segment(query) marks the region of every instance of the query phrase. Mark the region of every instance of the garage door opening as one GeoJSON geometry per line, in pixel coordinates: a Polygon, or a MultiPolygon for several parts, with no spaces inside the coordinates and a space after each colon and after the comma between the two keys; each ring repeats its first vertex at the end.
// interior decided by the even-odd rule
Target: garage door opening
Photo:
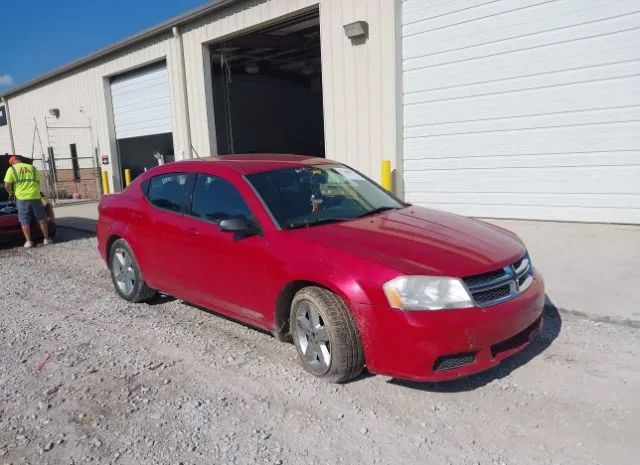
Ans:
{"type": "Polygon", "coordinates": [[[325,157],[322,92],[319,16],[316,12],[211,46],[212,82],[216,133],[219,155],[240,153],[285,153],[304,154],[325,157]]]}
{"type": "Polygon", "coordinates": [[[172,161],[174,152],[169,84],[169,76],[165,61],[117,76],[111,80],[111,94],[116,141],[121,171],[117,180],[121,182],[122,171],[130,169],[134,178],[147,169],[158,165],[156,154],[162,154],[165,161],[172,161]]]}

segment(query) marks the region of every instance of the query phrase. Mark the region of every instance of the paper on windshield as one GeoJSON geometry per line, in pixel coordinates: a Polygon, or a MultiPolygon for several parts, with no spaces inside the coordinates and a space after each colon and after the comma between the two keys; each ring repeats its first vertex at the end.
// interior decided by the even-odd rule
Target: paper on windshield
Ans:
{"type": "Polygon", "coordinates": [[[341,175],[347,179],[351,181],[361,181],[365,180],[363,176],[362,176],[358,173],[352,170],[345,168],[337,167],[333,169],[335,170],[335,172],[341,175]]]}

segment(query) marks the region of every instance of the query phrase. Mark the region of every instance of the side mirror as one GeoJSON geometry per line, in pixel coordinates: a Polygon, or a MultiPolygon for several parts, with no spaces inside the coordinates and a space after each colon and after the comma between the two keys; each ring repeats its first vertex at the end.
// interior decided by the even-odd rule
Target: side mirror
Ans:
{"type": "Polygon", "coordinates": [[[238,217],[228,218],[220,221],[219,225],[219,229],[223,232],[229,232],[234,233],[241,234],[245,236],[255,235],[261,233],[256,223],[249,219],[244,216],[240,216],[238,217]]]}

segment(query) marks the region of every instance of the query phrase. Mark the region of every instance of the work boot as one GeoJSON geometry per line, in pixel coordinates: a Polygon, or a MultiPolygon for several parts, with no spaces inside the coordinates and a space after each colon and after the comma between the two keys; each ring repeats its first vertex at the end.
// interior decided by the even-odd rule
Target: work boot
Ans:
{"type": "Polygon", "coordinates": [[[25,241],[24,248],[29,249],[27,248],[32,248],[34,247],[34,243],[31,241],[27,241],[26,243],[25,241]]]}
{"type": "Polygon", "coordinates": [[[45,240],[44,238],[43,245],[48,245],[53,244],[53,240],[48,238],[46,238],[45,240]]]}

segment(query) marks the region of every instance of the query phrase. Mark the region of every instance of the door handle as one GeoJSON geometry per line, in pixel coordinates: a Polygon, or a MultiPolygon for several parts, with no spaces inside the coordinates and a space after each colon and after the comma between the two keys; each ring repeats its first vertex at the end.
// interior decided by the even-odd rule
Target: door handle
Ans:
{"type": "Polygon", "coordinates": [[[198,230],[194,228],[189,228],[185,230],[188,235],[194,236],[198,236],[200,234],[199,230],[198,230]]]}
{"type": "Polygon", "coordinates": [[[143,215],[140,213],[136,212],[132,212],[132,218],[137,221],[142,221],[143,219],[143,215]]]}

